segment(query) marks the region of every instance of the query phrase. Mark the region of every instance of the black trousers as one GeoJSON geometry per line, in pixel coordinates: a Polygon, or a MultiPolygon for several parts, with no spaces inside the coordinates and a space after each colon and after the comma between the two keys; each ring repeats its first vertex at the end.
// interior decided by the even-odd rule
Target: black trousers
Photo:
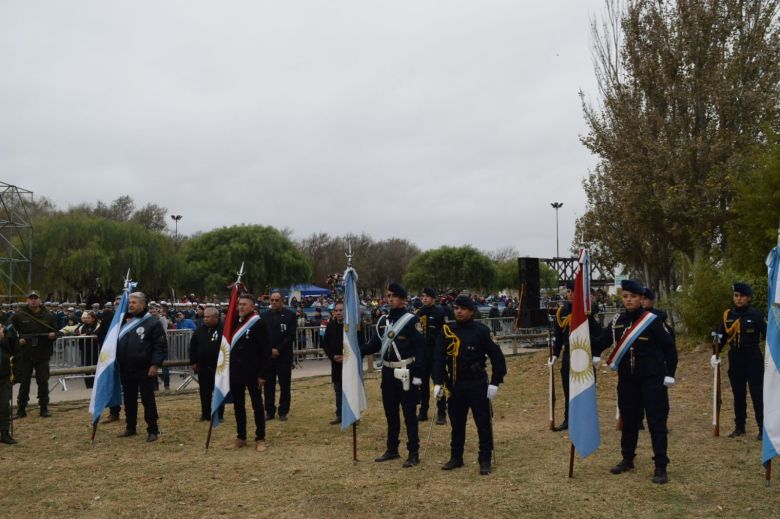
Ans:
{"type": "Polygon", "coordinates": [[[9,378],[2,378],[0,381],[0,432],[8,432],[10,427],[11,413],[12,385],[9,378]]]}
{"type": "Polygon", "coordinates": [[[41,407],[48,407],[49,399],[48,387],[49,375],[49,359],[41,360],[34,360],[21,356],[14,357],[14,369],[16,377],[19,379],[20,385],[17,401],[20,408],[26,407],[29,400],[29,395],[33,370],[35,371],[35,378],[37,386],[37,392],[38,402],[41,407]]]}
{"type": "Polygon", "coordinates": [[[342,414],[342,363],[331,362],[331,379],[335,394],[336,412],[337,417],[341,418],[342,414]]]}
{"type": "MultiPolygon", "coordinates": [[[[422,380],[422,384],[420,388],[420,415],[427,415],[429,409],[430,395],[430,390],[431,372],[429,368],[423,373],[422,380]]],[[[436,404],[438,414],[445,414],[447,409],[447,405],[445,397],[438,399],[436,404]]]]}
{"type": "Polygon", "coordinates": [[[730,349],[728,357],[729,361],[728,374],[734,398],[735,424],[737,428],[744,429],[746,424],[747,408],[746,400],[747,396],[746,385],[749,390],[758,427],[761,431],[763,424],[763,386],[764,364],[763,355],[758,347],[730,349]]]}
{"type": "Polygon", "coordinates": [[[471,410],[477,429],[479,441],[479,448],[478,461],[490,461],[493,447],[490,411],[490,405],[487,395],[487,378],[479,380],[460,380],[456,382],[448,402],[448,407],[452,430],[451,439],[451,458],[463,459],[466,431],[466,422],[469,409],[471,410]]]}
{"type": "Polygon", "coordinates": [[[266,411],[269,416],[274,416],[277,410],[277,406],[275,405],[276,385],[278,380],[280,392],[278,411],[279,415],[286,415],[290,412],[291,398],[291,386],[292,358],[280,357],[271,360],[271,365],[269,380],[267,380],[264,387],[266,411]]]}
{"type": "Polygon", "coordinates": [[[120,377],[125,408],[126,424],[126,428],[131,431],[136,431],[138,407],[138,399],[139,391],[142,404],[144,408],[144,419],[147,425],[147,434],[159,434],[158,422],[158,416],[154,394],[155,378],[148,376],[148,370],[137,371],[127,372],[120,371],[120,377]]]}
{"type": "Polygon", "coordinates": [[[419,451],[419,437],[416,410],[419,399],[418,388],[410,383],[410,391],[404,391],[402,382],[393,376],[394,369],[383,366],[381,386],[383,406],[387,423],[387,451],[397,451],[399,444],[400,427],[399,406],[403,414],[407,433],[407,448],[410,453],[419,451]]]}
{"type": "Polygon", "coordinates": [[[247,436],[247,422],[245,404],[245,391],[249,392],[251,402],[254,415],[255,427],[255,441],[261,440],[265,440],[265,421],[263,401],[258,384],[256,382],[253,384],[247,384],[231,383],[230,388],[230,392],[233,400],[237,429],[237,439],[246,440],[247,436]]]}
{"type": "MultiPolygon", "coordinates": [[[[198,374],[199,394],[201,406],[201,418],[209,418],[211,415],[211,405],[215,381],[215,369],[207,367],[198,367],[198,374]]],[[[219,409],[218,414],[220,420],[222,420],[224,413],[224,404],[222,404],[219,409]]]]}
{"type": "Polygon", "coordinates": [[[570,364],[569,347],[568,344],[561,358],[561,367],[560,372],[564,395],[564,421],[568,421],[569,411],[569,394],[570,372],[570,364]]]}
{"type": "Polygon", "coordinates": [[[667,422],[669,411],[668,391],[663,382],[665,373],[664,366],[651,358],[637,358],[634,373],[631,373],[629,354],[621,362],[618,374],[618,407],[623,420],[621,440],[621,452],[624,459],[633,460],[638,438],[638,429],[643,411],[646,416],[653,449],[655,465],[664,468],[669,462],[667,455],[667,422]]]}

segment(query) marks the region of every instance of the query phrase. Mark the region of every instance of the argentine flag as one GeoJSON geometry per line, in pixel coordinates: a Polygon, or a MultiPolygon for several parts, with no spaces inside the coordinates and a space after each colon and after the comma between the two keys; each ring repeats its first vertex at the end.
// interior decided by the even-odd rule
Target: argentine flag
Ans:
{"type": "Polygon", "coordinates": [[[780,453],[780,245],[771,251],[767,259],[769,290],[765,361],[765,367],[763,385],[764,421],[762,456],[762,462],[765,464],[780,453]]]}
{"type": "Polygon", "coordinates": [[[107,407],[121,405],[122,396],[119,373],[116,361],[116,352],[122,321],[127,311],[129,294],[135,289],[138,283],[127,281],[119,304],[116,310],[100,351],[90,403],[89,411],[92,415],[93,426],[98,421],[103,410],[107,407]]]}
{"type": "Polygon", "coordinates": [[[360,321],[360,305],[357,288],[357,272],[351,267],[346,270],[344,275],[345,291],[345,308],[343,342],[342,383],[342,416],[341,429],[345,429],[355,422],[360,419],[361,413],[368,407],[363,382],[363,363],[358,341],[358,332],[360,321]]]}
{"type": "Polygon", "coordinates": [[[600,443],[600,437],[594,372],[592,357],[588,316],[590,312],[590,263],[588,250],[580,249],[579,265],[576,277],[574,295],[572,306],[569,343],[570,352],[569,432],[572,443],[583,459],[595,451],[600,443]]]}

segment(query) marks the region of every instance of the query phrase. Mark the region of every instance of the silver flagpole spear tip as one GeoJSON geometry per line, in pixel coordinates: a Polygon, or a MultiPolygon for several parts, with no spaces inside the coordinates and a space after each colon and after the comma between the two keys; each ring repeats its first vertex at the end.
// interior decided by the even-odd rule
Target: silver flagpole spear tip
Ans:
{"type": "Polygon", "coordinates": [[[345,252],[345,255],[347,259],[347,264],[348,268],[352,267],[352,260],[353,256],[351,248],[351,241],[348,240],[348,250],[346,254],[345,252]]]}
{"type": "Polygon", "coordinates": [[[237,283],[240,283],[242,276],[243,278],[244,272],[244,263],[246,263],[242,261],[242,263],[239,272],[237,272],[237,283]]]}

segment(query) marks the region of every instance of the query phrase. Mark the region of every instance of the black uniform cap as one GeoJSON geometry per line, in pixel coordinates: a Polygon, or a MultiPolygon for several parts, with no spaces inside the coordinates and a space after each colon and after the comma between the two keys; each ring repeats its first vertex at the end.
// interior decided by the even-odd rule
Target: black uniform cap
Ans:
{"type": "Polygon", "coordinates": [[[461,295],[456,298],[454,302],[454,306],[459,306],[470,310],[475,312],[475,306],[474,302],[471,298],[467,296],[461,295]]]}
{"type": "Polygon", "coordinates": [[[733,284],[733,291],[740,294],[751,297],[753,296],[753,291],[750,285],[742,282],[738,282],[733,284]]]}
{"type": "Polygon", "coordinates": [[[630,292],[641,296],[644,295],[644,287],[642,283],[636,280],[621,280],[621,286],[622,290],[630,292]]]}
{"type": "Polygon", "coordinates": [[[409,296],[405,288],[398,283],[394,282],[388,285],[387,290],[395,296],[405,299],[409,296]]]}
{"type": "Polygon", "coordinates": [[[575,288],[575,282],[573,281],[566,281],[565,284],[565,288],[569,290],[574,290],[575,288]]]}
{"type": "Polygon", "coordinates": [[[422,289],[422,293],[430,297],[435,298],[437,297],[437,292],[434,288],[428,287],[422,289]]]}
{"type": "Polygon", "coordinates": [[[649,288],[645,288],[643,296],[647,299],[649,299],[654,301],[656,298],[655,294],[653,290],[649,288]]]}

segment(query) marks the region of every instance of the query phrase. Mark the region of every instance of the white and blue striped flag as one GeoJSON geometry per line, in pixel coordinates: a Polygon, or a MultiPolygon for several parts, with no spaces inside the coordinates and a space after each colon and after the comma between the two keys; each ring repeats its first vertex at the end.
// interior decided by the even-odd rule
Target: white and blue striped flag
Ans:
{"type": "Polygon", "coordinates": [[[115,311],[113,318],[100,350],[89,408],[92,417],[93,425],[99,420],[102,412],[106,407],[117,406],[121,405],[122,396],[120,380],[116,357],[117,345],[120,335],[122,321],[127,311],[129,294],[138,286],[135,282],[127,281],[119,304],[115,311]]]}
{"type": "Polygon", "coordinates": [[[762,461],[765,465],[780,452],[780,245],[771,251],[767,259],[769,288],[768,295],[768,310],[766,340],[765,365],[763,385],[763,397],[764,411],[762,461]]]}
{"type": "Polygon", "coordinates": [[[345,272],[344,277],[345,291],[343,345],[342,378],[342,414],[341,429],[345,429],[355,422],[360,419],[361,414],[367,407],[367,401],[363,381],[363,362],[358,341],[358,333],[360,322],[360,303],[357,288],[357,272],[350,266],[345,272]]]}
{"type": "Polygon", "coordinates": [[[592,362],[592,354],[588,316],[590,312],[590,283],[589,254],[587,250],[580,249],[579,266],[576,277],[571,316],[569,346],[570,350],[569,395],[569,432],[572,443],[583,459],[595,451],[600,443],[600,437],[594,369],[592,362]]]}

